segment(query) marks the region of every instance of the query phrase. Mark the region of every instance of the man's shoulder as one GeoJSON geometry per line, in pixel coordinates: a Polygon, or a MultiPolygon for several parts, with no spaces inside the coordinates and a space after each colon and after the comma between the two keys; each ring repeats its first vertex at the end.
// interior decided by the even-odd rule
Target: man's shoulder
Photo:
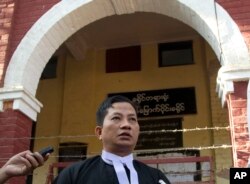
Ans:
{"type": "Polygon", "coordinates": [[[53,183],[54,184],[58,184],[65,183],[70,184],[77,183],[79,182],[75,182],[79,179],[79,175],[80,176],[86,177],[88,169],[88,168],[92,168],[92,170],[99,166],[95,163],[100,163],[100,156],[95,156],[84,160],[75,162],[70,165],[62,170],[62,171],[53,183]]]}
{"type": "Polygon", "coordinates": [[[150,168],[154,168],[146,164],[142,161],[138,160],[134,160],[134,164],[138,165],[142,167],[150,168]]]}
{"type": "Polygon", "coordinates": [[[141,161],[137,160],[134,160],[134,162],[135,166],[140,168],[145,169],[156,172],[160,171],[159,170],[150,166],[146,164],[141,161]]]}
{"type": "Polygon", "coordinates": [[[98,162],[99,161],[101,157],[98,155],[96,156],[95,156],[85,159],[87,160],[78,161],[74,163],[73,163],[67,168],[70,170],[78,170],[82,168],[87,167],[93,164],[94,163],[98,162]]]}
{"type": "Polygon", "coordinates": [[[141,173],[142,176],[143,174],[143,179],[144,177],[147,181],[151,181],[151,183],[161,183],[170,184],[169,180],[167,178],[160,169],[155,168],[148,165],[142,162],[143,161],[134,160],[134,165],[137,171],[137,172],[141,173]]]}

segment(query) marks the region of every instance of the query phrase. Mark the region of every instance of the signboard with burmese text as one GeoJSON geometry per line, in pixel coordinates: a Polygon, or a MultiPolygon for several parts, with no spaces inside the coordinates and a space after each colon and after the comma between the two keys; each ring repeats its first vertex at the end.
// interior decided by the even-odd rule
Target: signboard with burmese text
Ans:
{"type": "Polygon", "coordinates": [[[183,141],[182,132],[176,132],[170,130],[178,130],[182,129],[182,118],[168,118],[170,119],[165,119],[145,120],[139,120],[140,129],[140,133],[138,141],[135,149],[138,150],[156,149],[163,148],[173,148],[182,147],[183,145],[183,141]]]}
{"type": "Polygon", "coordinates": [[[191,114],[195,114],[197,112],[196,105],[195,92],[195,88],[193,87],[187,87],[185,88],[163,89],[159,90],[141,91],[134,92],[118,93],[114,93],[107,95],[109,96],[118,95],[122,95],[127,97],[131,100],[135,102],[139,105],[138,117],[140,118],[151,117],[157,117],[177,115],[191,114]]]}

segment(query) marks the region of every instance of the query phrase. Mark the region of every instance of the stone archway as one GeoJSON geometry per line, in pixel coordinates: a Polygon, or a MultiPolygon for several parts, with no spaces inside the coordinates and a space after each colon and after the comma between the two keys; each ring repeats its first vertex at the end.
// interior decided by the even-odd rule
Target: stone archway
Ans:
{"type": "Polygon", "coordinates": [[[107,0],[105,1],[91,0],[84,1],[73,1],[75,2],[62,1],[56,5],[39,19],[28,32],[17,48],[12,57],[6,73],[3,90],[1,89],[0,99],[14,99],[14,108],[19,109],[33,119],[36,119],[36,113],[40,111],[41,105],[35,98],[36,91],[40,76],[46,64],[51,56],[64,41],[77,31],[92,22],[111,15],[130,14],[136,12],[153,12],[165,15],[179,20],[190,26],[202,35],[213,49],[221,63],[222,67],[218,75],[217,88],[224,104],[226,95],[229,91],[233,91],[231,81],[248,78],[250,65],[247,47],[237,26],[224,9],[217,4],[211,1],[205,1],[199,4],[194,0],[160,1],[162,0],[150,1],[148,0],[139,2],[134,0],[130,1],[125,1],[107,0]]]}
{"type": "Polygon", "coordinates": [[[217,84],[219,93],[224,104],[226,94],[230,91],[233,91],[232,85],[232,81],[249,77],[249,71],[250,67],[248,49],[237,26],[223,8],[213,1],[208,1],[198,4],[196,0],[187,0],[165,1],[158,0],[152,1],[148,0],[142,1],[130,0],[132,1],[107,0],[103,1],[95,0],[87,0],[85,1],[74,1],[74,3],[67,1],[62,1],[56,5],[38,20],[25,36],[17,48],[12,57],[5,76],[4,86],[1,90],[0,97],[2,101],[10,99],[14,99],[14,109],[18,109],[28,116],[32,119],[36,119],[36,115],[40,110],[42,104],[36,100],[35,96],[40,76],[46,64],[51,56],[64,41],[77,31],[90,23],[105,17],[113,15],[128,14],[139,12],[152,12],[164,15],[180,20],[194,29],[210,44],[222,66],[218,76],[217,84]]]}
{"type": "MultiPolygon", "coordinates": [[[[191,27],[195,30],[209,43],[221,64],[221,68],[217,76],[217,89],[224,105],[227,95],[235,90],[234,81],[247,80],[250,78],[250,62],[248,50],[241,33],[235,23],[223,8],[213,1],[205,1],[199,4],[194,0],[175,0],[177,1],[147,0],[140,1],[134,0],[127,1],[119,0],[88,0],[82,1],[62,1],[56,5],[39,19],[27,33],[16,49],[10,61],[6,74],[3,88],[0,88],[0,112],[2,103],[9,100],[13,102],[13,109],[21,111],[25,115],[25,123],[36,119],[37,114],[42,106],[42,105],[35,97],[40,76],[49,59],[61,44],[79,30],[89,24],[106,17],[114,15],[131,14],[137,12],[151,12],[168,16],[183,22],[191,27]]],[[[233,151],[235,160],[239,159],[236,148],[233,151]]]]}

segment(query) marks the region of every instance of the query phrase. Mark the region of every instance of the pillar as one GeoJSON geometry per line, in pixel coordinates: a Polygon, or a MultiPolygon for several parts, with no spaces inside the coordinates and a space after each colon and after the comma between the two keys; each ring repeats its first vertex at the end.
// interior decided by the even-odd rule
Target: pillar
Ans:
{"type": "Polygon", "coordinates": [[[233,166],[236,167],[247,167],[248,161],[248,159],[250,155],[250,144],[248,131],[247,114],[247,88],[248,82],[243,81],[241,82],[234,82],[234,93],[229,93],[227,103],[229,112],[229,116],[231,131],[230,129],[232,145],[233,161],[233,166]]]}
{"type": "MultiPolygon", "coordinates": [[[[13,155],[22,151],[24,151],[30,148],[30,140],[32,129],[32,120],[21,112],[20,111],[11,109],[12,108],[5,107],[4,110],[3,112],[0,112],[0,149],[1,147],[0,155],[1,161],[0,159],[0,164],[1,166],[13,155]]],[[[9,184],[25,184],[26,180],[25,176],[21,176],[23,177],[15,177],[8,181],[9,184]]],[[[4,106],[8,105],[10,102],[4,104],[4,106]]]]}

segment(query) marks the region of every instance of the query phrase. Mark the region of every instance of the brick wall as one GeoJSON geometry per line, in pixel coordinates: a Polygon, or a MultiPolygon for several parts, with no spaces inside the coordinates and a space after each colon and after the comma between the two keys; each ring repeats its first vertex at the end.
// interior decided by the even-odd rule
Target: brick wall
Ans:
{"type": "Polygon", "coordinates": [[[247,115],[247,88],[248,82],[235,82],[234,84],[234,88],[235,90],[233,94],[229,94],[228,101],[229,108],[229,112],[230,124],[232,129],[231,134],[231,138],[233,146],[234,162],[234,166],[237,167],[246,167],[247,165],[248,159],[250,155],[248,149],[250,144],[248,132],[247,115]]]}
{"type": "Polygon", "coordinates": [[[44,14],[54,5],[58,2],[60,1],[58,0],[45,0],[41,1],[33,0],[25,0],[25,3],[19,3],[16,10],[15,19],[13,27],[13,32],[14,32],[11,47],[11,54],[15,50],[17,46],[26,33],[37,20],[44,14]]]}
{"type": "MultiPolygon", "coordinates": [[[[0,150],[1,148],[0,154],[0,158],[2,158],[0,161],[0,167],[13,155],[22,151],[27,150],[29,149],[30,141],[29,137],[31,137],[32,127],[32,121],[26,116],[21,113],[21,112],[10,109],[8,109],[1,113],[0,114],[0,150]]],[[[25,177],[17,177],[19,178],[14,178],[9,181],[9,183],[14,184],[25,184],[25,177]]]]}
{"type": "Polygon", "coordinates": [[[0,136],[1,134],[0,143],[0,148],[4,148],[5,149],[1,149],[0,156],[0,158],[5,158],[9,157],[14,154],[13,153],[13,152],[17,153],[24,150],[29,149],[29,145],[30,141],[29,137],[31,136],[32,122],[30,119],[18,111],[17,111],[9,109],[4,112],[0,114],[0,125],[1,123],[0,130],[0,136]],[[27,137],[24,139],[22,138],[27,137]]]}
{"type": "Polygon", "coordinates": [[[33,0],[25,0],[25,3],[22,2],[24,1],[6,0],[0,2],[0,41],[0,87],[3,86],[3,81],[7,66],[12,55],[21,40],[34,23],[47,11],[54,5],[61,0],[45,0],[41,1],[33,0]],[[2,20],[2,17],[6,17],[6,18],[2,20]]]}
{"type": "Polygon", "coordinates": [[[10,44],[9,40],[11,33],[12,20],[14,12],[15,4],[14,5],[14,0],[6,0],[4,1],[0,1],[0,86],[1,86],[3,82],[3,78],[4,72],[5,71],[7,67],[7,63],[4,62],[7,60],[8,56],[9,42],[10,44]]]}
{"type": "Polygon", "coordinates": [[[244,37],[246,43],[247,43],[249,49],[250,47],[250,7],[250,1],[248,0],[216,0],[223,8],[227,10],[230,15],[237,24],[244,37]]]}

